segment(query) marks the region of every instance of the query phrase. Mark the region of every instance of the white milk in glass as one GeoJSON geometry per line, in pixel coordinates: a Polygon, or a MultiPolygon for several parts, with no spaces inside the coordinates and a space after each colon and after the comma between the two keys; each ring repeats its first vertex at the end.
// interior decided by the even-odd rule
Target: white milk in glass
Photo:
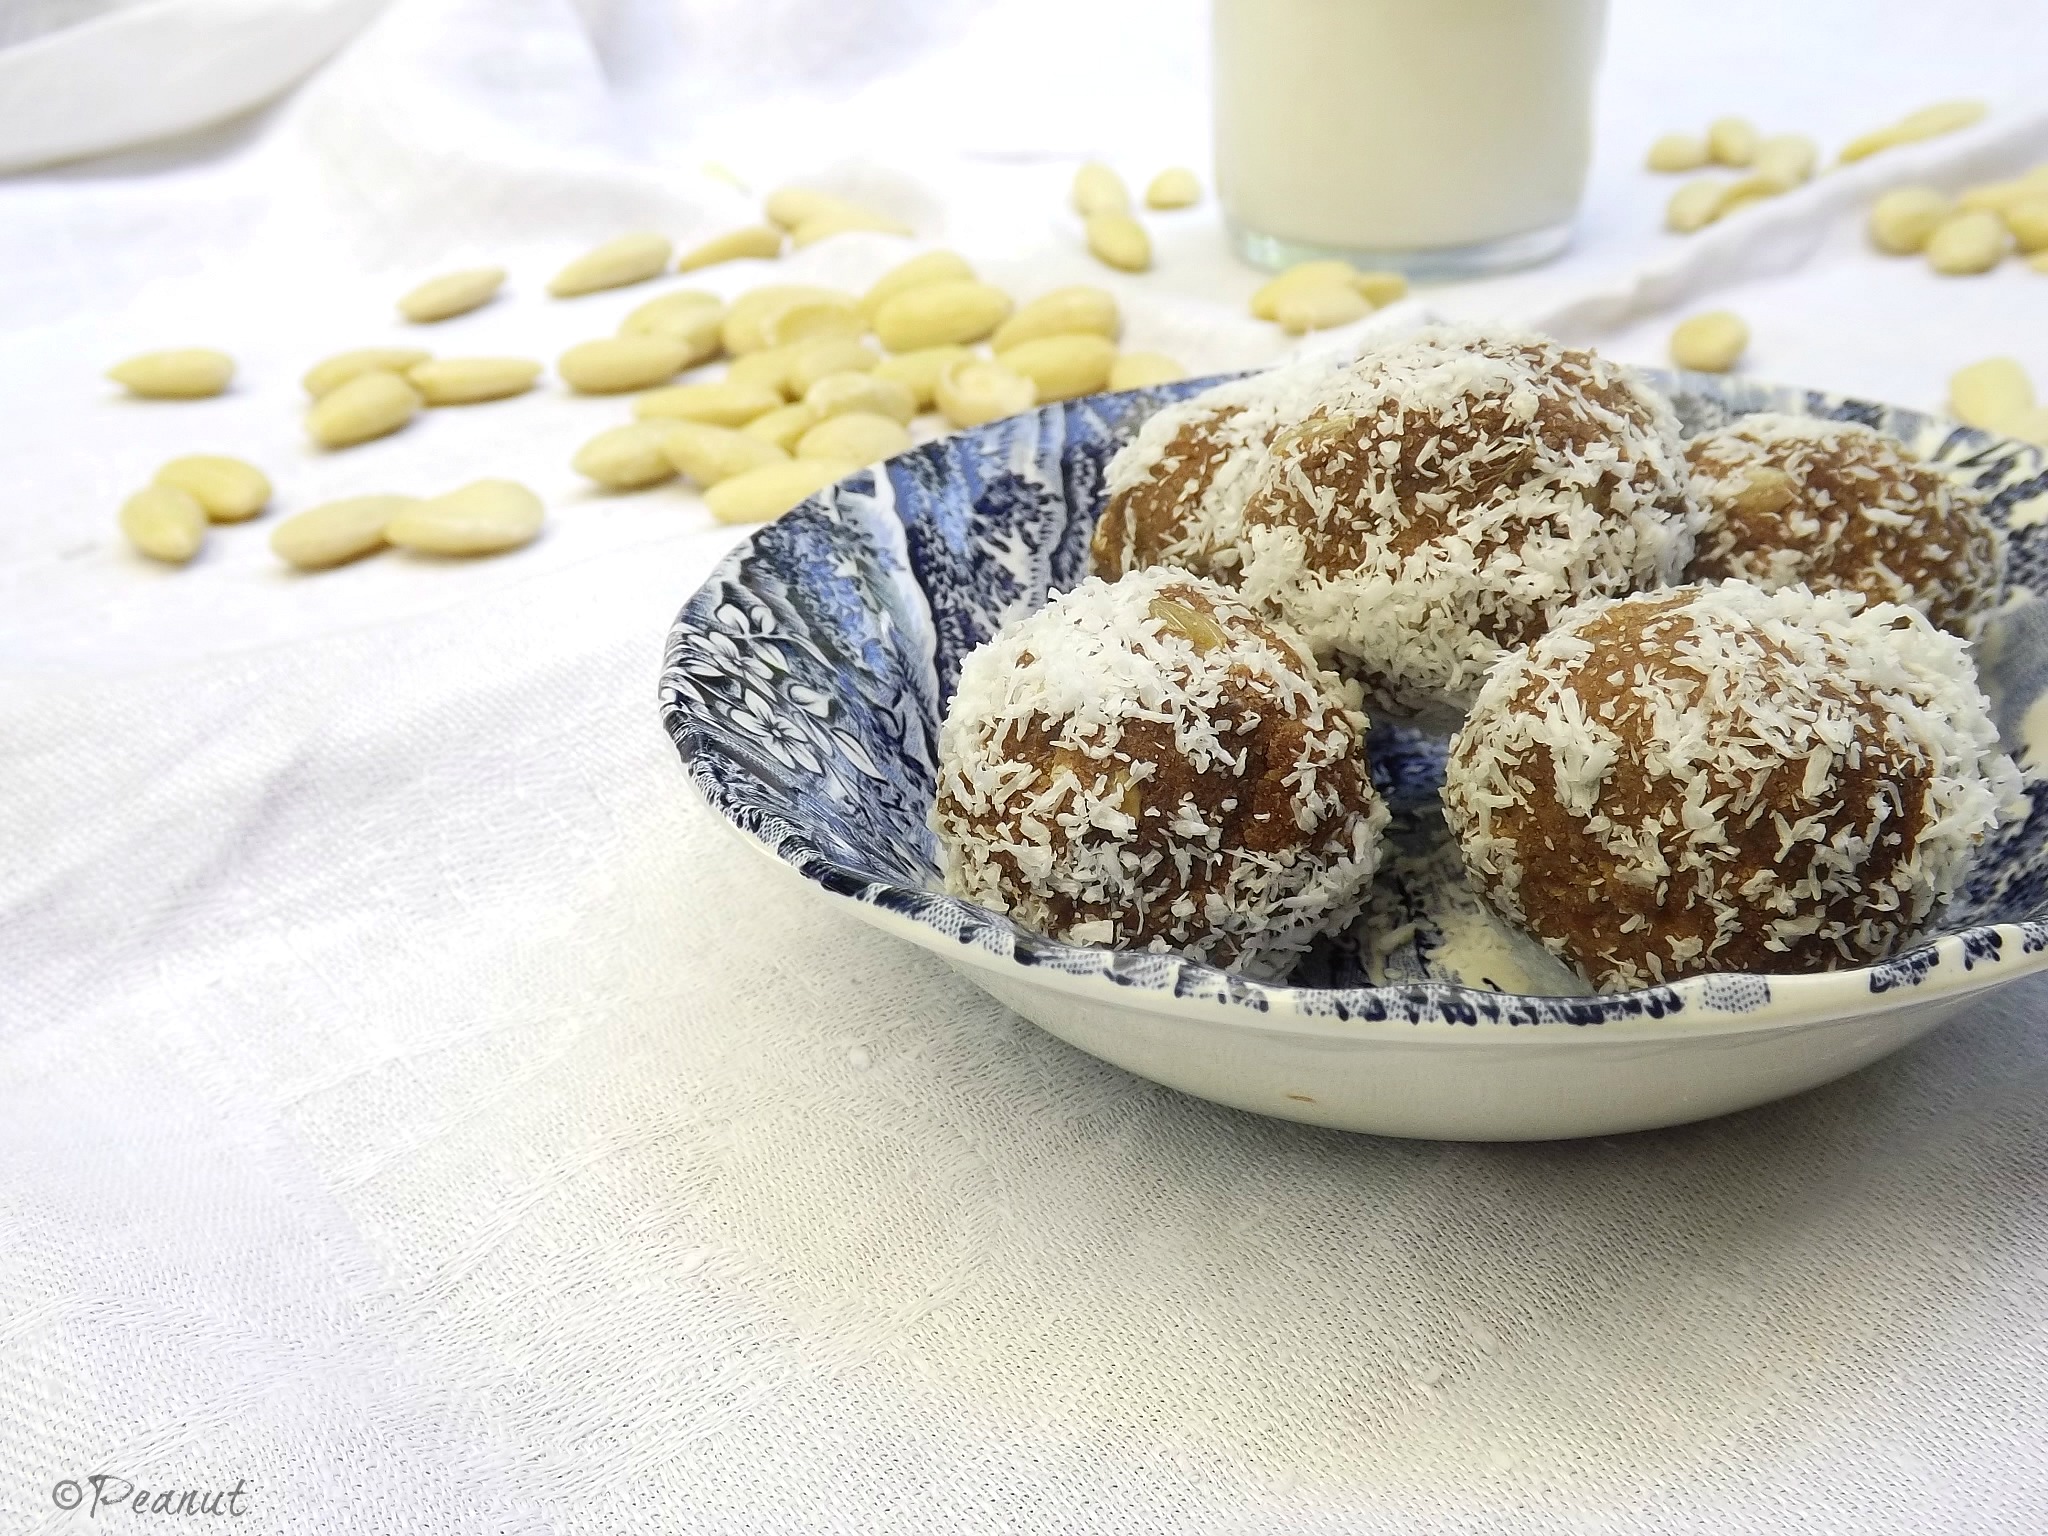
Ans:
{"type": "Polygon", "coordinates": [[[1605,0],[1213,0],[1216,184],[1234,238],[1245,257],[1268,267],[1331,254],[1425,275],[1488,271],[1542,260],[1565,247],[1590,160],[1593,86],[1605,22],[1605,0]]]}

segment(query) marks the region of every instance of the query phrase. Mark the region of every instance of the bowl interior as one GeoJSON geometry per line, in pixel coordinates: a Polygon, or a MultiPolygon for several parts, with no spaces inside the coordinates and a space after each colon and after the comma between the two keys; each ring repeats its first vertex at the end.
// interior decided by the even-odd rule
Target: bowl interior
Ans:
{"type": "MultiPolygon", "coordinates": [[[[1001,917],[942,895],[927,814],[933,798],[938,727],[963,658],[1009,620],[1082,577],[1108,459],[1153,410],[1217,381],[1198,380],[1054,405],[928,445],[833,487],[744,542],[684,607],[670,636],[661,694],[666,722],[697,784],[718,812],[828,890],[888,907],[955,940],[1001,951],[1023,963],[1262,1004],[1259,984],[1168,956],[1108,955],[1021,933],[1001,917]]],[[[1291,985],[1355,1009],[1383,990],[1557,996],[1580,988],[1564,969],[1490,921],[1463,880],[1436,802],[1444,743],[1412,731],[1384,727],[1373,734],[1374,771],[1394,811],[1392,853],[1361,923],[1303,960],[1291,985]]],[[[1861,421],[1895,436],[1991,495],[1993,518],[2008,530],[2014,601],[1991,622],[1978,649],[1981,674],[2007,748],[2023,761],[2048,757],[2048,600],[2048,479],[2041,450],[1895,406],[1696,375],[1659,375],[1689,435],[1761,408],[1861,421]]],[[[2031,815],[1997,835],[1947,915],[1942,933],[2042,917],[2048,901],[2048,786],[2030,782],[2031,815]]],[[[1914,975],[1935,963],[1926,944],[1873,970],[1914,975]]],[[[1665,988],[1623,996],[1652,1009],[1665,988]]]]}

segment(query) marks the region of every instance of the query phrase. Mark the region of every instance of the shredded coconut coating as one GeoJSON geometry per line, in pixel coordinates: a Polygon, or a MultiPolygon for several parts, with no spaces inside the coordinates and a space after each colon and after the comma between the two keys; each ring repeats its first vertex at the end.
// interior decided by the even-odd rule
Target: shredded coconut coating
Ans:
{"type": "Polygon", "coordinates": [[[1157,567],[1108,583],[1092,578],[1002,632],[966,659],[940,735],[939,787],[933,812],[947,891],[1008,915],[1024,928],[1074,943],[1165,951],[1276,976],[1318,936],[1345,927],[1360,909],[1377,864],[1387,811],[1370,784],[1355,688],[1316,668],[1303,644],[1215,582],[1157,567]]]}
{"type": "Polygon", "coordinates": [[[1359,680],[1375,713],[1447,727],[1464,711],[1500,651],[1535,638],[1576,599],[1673,584],[1685,570],[1703,514],[1690,496],[1678,424],[1669,403],[1630,369],[1537,335],[1459,326],[1428,328],[1368,353],[1334,377],[1325,404],[1275,440],[1244,511],[1240,545],[1242,590],[1304,634],[1319,660],[1359,680]]]}
{"type": "Polygon", "coordinates": [[[1584,603],[1494,669],[1450,749],[1442,801],[1470,878],[1493,907],[1602,989],[1629,988],[1711,971],[1803,972],[1877,960],[1912,940],[1953,893],[1984,834],[2023,807],[2016,767],[2001,751],[1965,645],[1907,608],[1793,586],[1769,593],[1742,581],[1584,603]]]}
{"type": "Polygon", "coordinates": [[[1924,612],[1937,626],[1968,637],[1983,616],[1997,606],[2004,586],[2004,541],[1985,515],[1983,497],[1912,455],[1903,444],[1860,423],[1759,412],[1693,439],[1687,449],[1695,490],[1708,513],[1691,573],[1695,579],[1739,578],[1771,590],[1801,581],[1816,590],[1854,590],[1874,601],[1897,602],[1924,612]]]}
{"type": "Polygon", "coordinates": [[[1316,409],[1335,364],[1321,359],[1231,381],[1159,410],[1109,462],[1106,472],[1106,504],[1091,541],[1091,569],[1109,580],[1129,571],[1155,565],[1176,567],[1230,583],[1239,562],[1237,543],[1244,505],[1272,438],[1316,409]]]}

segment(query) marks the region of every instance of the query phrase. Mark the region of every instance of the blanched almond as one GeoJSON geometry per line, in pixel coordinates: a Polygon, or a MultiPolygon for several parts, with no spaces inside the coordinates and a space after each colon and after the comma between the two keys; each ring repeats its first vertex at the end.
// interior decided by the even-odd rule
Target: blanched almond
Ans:
{"type": "Polygon", "coordinates": [[[2003,219],[2022,253],[2032,254],[2048,248],[2048,196],[2036,196],[2012,202],[2003,210],[2003,219]]]}
{"type": "Polygon", "coordinates": [[[876,375],[903,384],[910,392],[918,410],[928,409],[933,403],[938,376],[944,368],[955,362],[973,356],[967,347],[949,344],[898,354],[884,358],[873,371],[876,375]]]}
{"type": "MultiPolygon", "coordinates": [[[[997,357],[1001,365],[1033,381],[1038,402],[1043,403],[1073,398],[1107,389],[1116,353],[1115,344],[1102,335],[1084,333],[1041,337],[1002,350],[997,357]]],[[[1351,292],[1352,299],[1362,306],[1364,301],[1351,292]]]]}
{"type": "Polygon", "coordinates": [[[739,384],[729,381],[671,386],[643,393],[634,401],[634,414],[639,419],[677,419],[701,421],[728,427],[740,426],[778,408],[783,403],[780,393],[761,385],[739,384]]]}
{"type": "Polygon", "coordinates": [[[601,244],[562,268],[548,284],[548,292],[555,297],[570,297],[651,280],[667,269],[674,247],[666,237],[648,231],[621,236],[601,244]]]}
{"type": "Polygon", "coordinates": [[[1150,239],[1143,226],[1127,213],[1106,211],[1089,215],[1085,225],[1088,248],[1102,262],[1120,270],[1135,272],[1149,269],[1152,258],[1150,239]]]}
{"type": "Polygon", "coordinates": [[[887,227],[887,232],[909,235],[908,228],[868,207],[837,195],[794,186],[786,186],[771,194],[766,201],[764,210],[771,221],[792,233],[805,225],[819,226],[836,221],[874,220],[868,227],[887,227]]]}
{"type": "Polygon", "coordinates": [[[1099,162],[1088,162],[1077,170],[1072,187],[1071,199],[1074,210],[1085,218],[1100,213],[1128,214],[1130,206],[1129,193],[1121,177],[1110,167],[1099,162]]]}
{"type": "Polygon", "coordinates": [[[1950,199],[1934,188],[1923,186],[1904,186],[1889,190],[1878,197],[1872,207],[1867,226],[1870,239],[1880,250],[1893,254],[1912,254],[1923,249],[1934,230],[1951,211],[1950,199]]]}
{"type": "Polygon", "coordinates": [[[430,359],[407,370],[406,376],[429,406],[447,406],[486,402],[515,396],[532,389],[543,367],[536,361],[508,357],[430,359]]]}
{"type": "Polygon", "coordinates": [[[188,455],[168,461],[152,477],[157,484],[174,486],[195,497],[211,522],[241,522],[259,514],[271,500],[272,488],[267,476],[257,467],[239,459],[221,455],[188,455]]]}
{"type": "Polygon", "coordinates": [[[1668,133],[1655,140],[1649,150],[1646,161],[1648,169],[1662,173],[1674,173],[1698,169],[1708,164],[1711,158],[1706,140],[1698,135],[1683,133],[1668,133]]]}
{"type": "Polygon", "coordinates": [[[714,357],[722,350],[721,328],[726,306],[716,295],[698,290],[680,290],[646,302],[627,314],[619,327],[619,335],[663,334],[682,342],[687,350],[686,368],[714,357]]]}
{"type": "Polygon", "coordinates": [[[1351,283],[1326,282],[1318,284],[1299,283],[1283,296],[1277,308],[1276,318],[1285,330],[1295,335],[1351,324],[1370,313],[1372,305],[1351,283]]]}
{"type": "Polygon", "coordinates": [[[1674,232],[1687,233],[1694,232],[1715,220],[1722,211],[1727,183],[1715,178],[1700,178],[1683,184],[1674,191],[1666,204],[1665,227],[1674,232]]]}
{"type": "Polygon", "coordinates": [[[129,358],[109,369],[107,376],[138,397],[156,399],[192,399],[216,396],[224,392],[234,373],[234,360],[225,353],[213,349],[189,348],[144,353],[129,358]]]}
{"type": "Polygon", "coordinates": [[[791,310],[800,310],[813,319],[822,311],[841,310],[849,317],[849,323],[857,328],[859,311],[855,297],[842,291],[814,285],[775,284],[753,289],[733,301],[727,310],[721,330],[725,349],[736,356],[771,346],[807,339],[809,334],[771,335],[771,325],[779,331],[781,318],[791,310]]]}
{"type": "Polygon", "coordinates": [[[271,548],[287,563],[304,570],[326,569],[358,558],[385,547],[385,528],[396,514],[417,504],[420,498],[397,495],[368,495],[327,502],[285,519],[272,531],[271,548]]]}
{"type": "Polygon", "coordinates": [[[1988,271],[1997,265],[2006,253],[2010,240],[2009,232],[1998,215],[1986,209],[1957,213],[1942,221],[1929,236],[1925,251],[1930,267],[1945,275],[1974,275],[1988,271]]]}
{"type": "Polygon", "coordinates": [[[863,410],[832,415],[808,430],[798,441],[796,457],[801,460],[841,461],[864,465],[875,463],[910,450],[913,442],[902,424],[892,417],[863,410]]]}
{"type": "Polygon", "coordinates": [[[767,465],[724,480],[706,490],[703,498],[715,518],[722,523],[749,523],[769,521],[789,511],[810,496],[854,472],[858,466],[846,461],[799,460],[767,465]]]}
{"type": "Polygon", "coordinates": [[[821,419],[846,412],[859,411],[884,415],[906,424],[916,412],[916,401],[911,391],[901,383],[866,372],[846,371],[819,378],[805,391],[804,401],[821,419]]]}
{"type": "Polygon", "coordinates": [[[913,233],[908,226],[890,216],[862,208],[846,208],[817,214],[794,227],[789,235],[793,248],[802,249],[836,235],[848,233],[880,233],[908,238],[913,233]]]}
{"type": "Polygon", "coordinates": [[[770,411],[748,423],[744,429],[746,433],[773,445],[786,456],[794,453],[795,445],[806,432],[823,418],[822,413],[806,401],[798,401],[770,411]]]}
{"type": "Polygon", "coordinates": [[[1702,372],[1725,372],[1732,368],[1749,341],[1749,327],[1731,311],[1719,310],[1689,317],[1677,326],[1671,336],[1670,349],[1673,361],[1681,368],[1702,372]]]}
{"type": "Polygon", "coordinates": [[[350,350],[330,356],[315,364],[303,377],[302,383],[308,394],[317,399],[362,373],[374,371],[402,373],[431,358],[431,352],[415,348],[374,347],[350,350]]]}
{"type": "Polygon", "coordinates": [[[136,549],[153,559],[174,564],[186,563],[196,555],[205,541],[208,519],[197,499],[177,486],[154,484],[130,496],[119,511],[120,528],[136,549]]]}
{"type": "Polygon", "coordinates": [[[418,501],[396,512],[385,527],[385,538],[392,545],[423,553],[456,556],[484,555],[507,551],[530,543],[540,532],[545,519],[545,506],[530,489],[514,481],[485,478],[435,498],[418,501]]]}
{"type": "Polygon", "coordinates": [[[1114,296],[1099,287],[1080,285],[1053,290],[1022,306],[994,332],[991,345],[999,353],[1027,341],[1054,335],[1091,333],[1115,339],[1120,327],[1119,309],[1114,296]]]}
{"type": "Polygon", "coordinates": [[[859,301],[860,313],[870,321],[885,302],[900,293],[942,282],[975,280],[974,270],[965,258],[950,250],[935,250],[911,258],[888,271],[871,286],[859,301]]]}
{"type": "Polygon", "coordinates": [[[962,429],[1028,410],[1037,402],[1034,382],[999,363],[971,357],[951,364],[941,371],[935,386],[935,402],[951,424],[962,429]]]}
{"type": "Polygon", "coordinates": [[[699,422],[677,422],[670,427],[663,447],[675,469],[704,487],[765,464],[787,461],[789,453],[763,435],[699,422]]]}
{"type": "Polygon", "coordinates": [[[420,283],[398,301],[398,308],[406,319],[415,323],[434,323],[473,311],[493,299],[507,278],[505,268],[492,266],[452,272],[420,283]]]}
{"type": "Polygon", "coordinates": [[[674,477],[677,471],[665,448],[668,439],[681,423],[638,421],[602,432],[584,444],[572,460],[575,470],[609,489],[631,490],[650,486],[674,477]]]}
{"type": "Polygon", "coordinates": [[[769,347],[732,358],[723,377],[727,383],[772,389],[785,398],[790,397],[789,372],[797,357],[810,343],[799,343],[778,347],[769,347]]]}
{"type": "Polygon", "coordinates": [[[686,252],[677,262],[677,271],[691,271],[739,259],[774,259],[781,254],[783,232],[771,226],[747,226],[712,238],[686,252]]]}
{"type": "Polygon", "coordinates": [[[579,393],[605,394],[644,390],[673,378],[687,362],[690,352],[684,342],[663,334],[642,334],[601,338],[577,344],[563,353],[557,362],[557,372],[565,384],[579,393]]]}
{"type": "Polygon", "coordinates": [[[955,280],[913,288],[884,301],[873,318],[874,331],[889,352],[908,352],[946,344],[967,344],[986,338],[1011,312],[1009,295],[989,284],[968,280],[955,280]]]}
{"type": "Polygon", "coordinates": [[[1277,320],[1280,299],[1300,285],[1334,282],[1353,283],[1359,275],[1347,261],[1326,259],[1296,264],[1269,280],[1251,295],[1250,308],[1255,318],[1271,321],[1277,320]]]}
{"type": "Polygon", "coordinates": [[[1758,133],[1749,121],[1741,117],[1727,116],[1715,120],[1708,128],[1707,145],[1710,158],[1721,165],[1745,169],[1753,163],[1758,144],[1758,133]]]}
{"type": "Polygon", "coordinates": [[[1788,191],[1811,180],[1818,157],[1818,145],[1804,134],[1781,134],[1764,140],[1756,148],[1753,163],[1754,175],[1779,192],[1788,191]]]}
{"type": "Polygon", "coordinates": [[[1184,167],[1172,167],[1158,173],[1147,187],[1145,201],[1148,207],[1159,210],[1169,210],[1189,207],[1200,201],[1202,187],[1194,171],[1184,167]]]}
{"type": "Polygon", "coordinates": [[[1967,365],[1951,375],[1949,382],[1950,413],[1967,425],[1993,431],[2005,431],[2008,424],[2036,405],[2035,388],[2024,366],[2012,356],[1999,356],[1967,365]]]}
{"type": "Polygon", "coordinates": [[[825,377],[840,373],[873,371],[880,362],[880,355],[864,343],[845,337],[828,337],[798,344],[792,350],[785,375],[784,392],[791,398],[803,398],[812,386],[825,377]]]}
{"type": "Polygon", "coordinates": [[[1408,285],[1405,275],[1396,271],[1367,270],[1356,272],[1352,279],[1353,285],[1368,302],[1377,308],[1396,302],[1407,295],[1408,285]]]}
{"type": "Polygon", "coordinates": [[[421,395],[406,378],[386,370],[374,370],[357,375],[317,399],[306,416],[307,431],[320,444],[331,449],[350,446],[390,434],[408,424],[422,407],[421,395]]]}

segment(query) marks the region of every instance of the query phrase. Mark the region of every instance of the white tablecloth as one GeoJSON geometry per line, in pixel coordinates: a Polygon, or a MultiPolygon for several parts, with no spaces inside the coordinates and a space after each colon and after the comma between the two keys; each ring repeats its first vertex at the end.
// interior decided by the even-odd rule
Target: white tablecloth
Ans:
{"type": "MultiPolygon", "coordinates": [[[[0,1361],[0,1527],[65,1532],[167,1518],[56,1508],[58,1484],[106,1472],[145,1489],[245,1489],[243,1530],[352,1533],[705,1531],[2038,1532],[2048,1527],[2048,987],[2016,987],[1903,1056],[1803,1098],[1704,1125],[1609,1141],[1520,1148],[1406,1144],[1308,1130],[1218,1109],[1136,1081],[1053,1042],[938,965],[762,875],[691,802],[652,707],[661,638],[673,611],[734,538],[679,489],[609,498],[578,485],[568,455],[623,407],[557,393],[433,416],[385,444],[325,457],[304,446],[295,377],[325,350],[404,337],[390,300],[419,276],[478,258],[513,268],[506,300],[429,334],[435,349],[553,356],[645,295],[546,302],[543,278],[581,245],[634,226],[701,238],[753,209],[706,161],[761,189],[807,173],[886,205],[1022,291],[1102,276],[1061,209],[1075,159],[1102,153],[1132,177],[1207,157],[1202,7],[1063,0],[839,6],[812,0],[399,0],[281,102],[190,138],[1,181],[0,190],[0,1361]],[[259,525],[221,529],[191,569],[149,568],[118,541],[112,509],[165,456],[210,446],[269,466],[284,504],[514,474],[548,497],[549,533],[520,555],[456,569],[392,556],[312,579],[282,573],[259,525]],[[121,401],[98,373],[132,350],[188,342],[227,346],[243,363],[233,394],[190,406],[121,401]]],[[[2048,158],[2037,4],[1634,4],[1616,7],[1597,170],[1578,250],[1546,271],[1427,295],[1440,310],[1538,319],[1652,362],[1676,311],[1726,302],[1753,322],[1752,372],[1932,406],[1957,363],[2012,350],[2048,381],[2048,280],[2018,264],[1967,282],[1866,253],[1857,226],[1875,187],[1923,173],[1953,185],[2048,158]],[[1994,101],[1983,129],[1881,159],[1687,242],[1656,229],[1668,183],[1636,168],[1649,136],[1732,110],[1830,142],[1921,102],[1960,93],[1994,101]]],[[[1207,209],[1160,222],[1158,271],[1121,279],[1133,343],[1217,368],[1278,356],[1207,209]]],[[[782,274],[862,283],[908,248],[854,236],[804,252],[782,274]]]]}

